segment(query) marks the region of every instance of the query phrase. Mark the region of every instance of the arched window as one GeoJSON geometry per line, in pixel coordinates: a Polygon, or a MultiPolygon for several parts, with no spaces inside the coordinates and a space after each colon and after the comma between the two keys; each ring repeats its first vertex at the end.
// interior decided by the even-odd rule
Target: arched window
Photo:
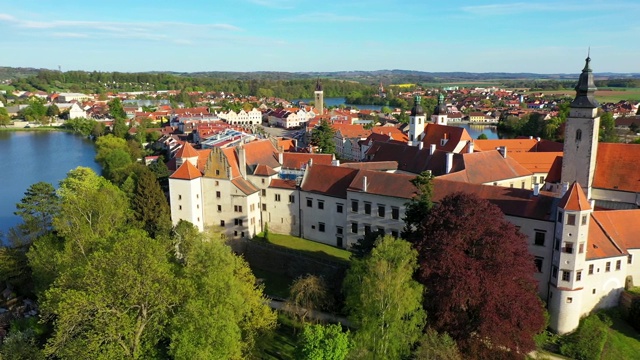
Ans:
{"type": "Polygon", "coordinates": [[[581,129],[577,129],[579,130],[576,130],[576,142],[580,142],[581,141],[582,133],[581,129]]]}

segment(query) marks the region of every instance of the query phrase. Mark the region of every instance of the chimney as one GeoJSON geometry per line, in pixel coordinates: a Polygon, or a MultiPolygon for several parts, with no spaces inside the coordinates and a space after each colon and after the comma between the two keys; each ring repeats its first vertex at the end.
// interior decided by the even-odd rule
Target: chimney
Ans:
{"type": "Polygon", "coordinates": [[[565,197],[564,196],[569,189],[569,183],[567,182],[563,182],[565,183],[562,183],[561,193],[561,197],[565,197]]]}
{"type": "Polygon", "coordinates": [[[540,188],[540,184],[536,183],[535,182],[533,190],[533,194],[534,196],[538,196],[539,194],[540,188]]]}
{"type": "Polygon", "coordinates": [[[312,167],[313,165],[313,158],[310,158],[308,162],[308,167],[312,167]]]}
{"type": "Polygon", "coordinates": [[[473,153],[474,151],[474,144],[472,140],[471,139],[468,143],[469,147],[468,145],[468,153],[473,153]]]}
{"type": "Polygon", "coordinates": [[[424,144],[423,142],[419,142],[418,146],[420,151],[421,149],[422,151],[424,144]]]}
{"type": "Polygon", "coordinates": [[[367,192],[368,188],[367,176],[363,176],[362,180],[363,182],[362,186],[363,192],[367,192]]]}
{"type": "Polygon", "coordinates": [[[529,136],[529,139],[533,139],[533,136],[529,136]]]}
{"type": "Polygon", "coordinates": [[[340,160],[338,159],[334,159],[336,160],[332,160],[332,165],[335,166],[340,166],[340,160]]]}
{"type": "Polygon", "coordinates": [[[281,152],[278,153],[278,158],[279,164],[281,164],[282,166],[283,162],[283,153],[281,152]]]}
{"type": "Polygon", "coordinates": [[[244,147],[241,145],[237,147],[238,158],[239,160],[239,170],[242,177],[245,181],[247,176],[246,171],[246,153],[244,147]]]}
{"type": "Polygon", "coordinates": [[[430,155],[433,155],[435,153],[436,149],[436,144],[431,144],[430,147],[430,155]]]}
{"type": "Polygon", "coordinates": [[[450,173],[452,168],[453,162],[453,155],[455,155],[451,152],[450,152],[446,153],[446,154],[445,173],[448,174],[450,173]]]}

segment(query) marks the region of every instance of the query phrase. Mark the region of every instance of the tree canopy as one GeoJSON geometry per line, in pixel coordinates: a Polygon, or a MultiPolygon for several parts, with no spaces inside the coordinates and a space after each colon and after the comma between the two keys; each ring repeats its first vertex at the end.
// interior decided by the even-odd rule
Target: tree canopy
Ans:
{"type": "Polygon", "coordinates": [[[319,146],[321,153],[330,154],[334,154],[336,150],[336,147],[334,139],[335,130],[332,128],[330,123],[326,120],[322,119],[318,125],[312,130],[310,143],[315,146],[319,146]]]}
{"type": "Polygon", "coordinates": [[[513,354],[523,354],[535,348],[533,336],[542,330],[545,324],[541,302],[536,294],[537,286],[533,277],[534,271],[533,259],[527,248],[526,240],[511,223],[507,222],[498,207],[471,194],[457,193],[445,197],[422,223],[424,234],[413,242],[419,254],[419,267],[417,278],[428,290],[425,295],[424,306],[430,316],[430,326],[440,332],[446,332],[457,341],[463,351],[478,357],[487,359],[505,355],[507,348],[513,354]]]}

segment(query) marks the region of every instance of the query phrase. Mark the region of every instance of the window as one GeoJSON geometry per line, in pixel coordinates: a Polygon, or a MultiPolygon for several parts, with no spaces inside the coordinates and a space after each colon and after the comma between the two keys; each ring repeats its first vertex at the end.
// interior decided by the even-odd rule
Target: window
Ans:
{"type": "Polygon", "coordinates": [[[351,211],[353,212],[357,212],[359,211],[358,206],[359,208],[358,204],[359,205],[357,200],[353,200],[351,203],[351,211]]]}
{"type": "Polygon", "coordinates": [[[318,200],[318,209],[324,209],[324,201],[318,200]]]}
{"type": "Polygon", "coordinates": [[[581,221],[581,225],[587,225],[587,215],[582,215],[581,221]]]}
{"type": "Polygon", "coordinates": [[[521,183],[521,189],[525,189],[525,183],[523,180],[521,183]]]}
{"type": "Polygon", "coordinates": [[[576,215],[574,214],[568,214],[567,217],[567,225],[575,225],[576,219],[576,215]]]}
{"type": "Polygon", "coordinates": [[[627,263],[630,264],[632,264],[633,260],[633,255],[631,254],[629,254],[627,259],[627,263]]]}
{"type": "Polygon", "coordinates": [[[265,179],[261,179],[262,184],[265,184],[265,179]]]}
{"type": "Polygon", "coordinates": [[[337,204],[336,208],[336,212],[339,213],[343,213],[343,204],[337,204]]]}
{"type": "Polygon", "coordinates": [[[581,129],[577,129],[579,130],[576,130],[576,143],[579,143],[581,141],[582,133],[581,129]]]}
{"type": "Polygon", "coordinates": [[[216,198],[220,198],[221,196],[221,192],[220,191],[216,191],[216,198]]]}
{"type": "Polygon", "coordinates": [[[181,200],[182,198],[182,196],[180,195],[178,195],[178,200],[181,200]]]}
{"type": "Polygon", "coordinates": [[[342,248],[343,246],[343,238],[342,236],[338,236],[336,237],[336,241],[337,245],[335,246],[342,248]]]}
{"type": "Polygon", "coordinates": [[[594,273],[594,265],[592,264],[590,264],[588,270],[588,274],[591,275],[594,273]]]}
{"type": "Polygon", "coordinates": [[[306,199],[307,207],[312,207],[313,200],[311,198],[308,198],[306,199]]]}
{"type": "Polygon", "coordinates": [[[289,195],[289,203],[295,203],[295,195],[289,195]]]}
{"type": "Polygon", "coordinates": [[[267,205],[268,204],[264,203],[262,205],[262,211],[266,211],[267,209],[267,205]]]}
{"type": "Polygon", "coordinates": [[[578,272],[577,270],[576,277],[576,281],[581,281],[582,276],[582,272],[580,269],[578,272]]]}
{"type": "Polygon", "coordinates": [[[540,184],[544,184],[544,180],[545,178],[544,176],[540,176],[539,181],[540,184]]]}
{"type": "Polygon", "coordinates": [[[557,251],[561,250],[560,249],[560,240],[557,238],[555,238],[554,249],[557,251]]]}
{"type": "Polygon", "coordinates": [[[542,272],[543,264],[544,257],[535,257],[534,262],[537,272],[540,273],[542,272]]]}
{"type": "Polygon", "coordinates": [[[261,196],[266,196],[266,189],[262,189],[261,192],[261,196]]]}
{"type": "Polygon", "coordinates": [[[392,219],[397,220],[399,219],[399,208],[397,207],[392,207],[391,211],[392,215],[392,219]]]}
{"type": "Polygon", "coordinates": [[[215,174],[218,175],[220,175],[220,170],[215,170],[215,174]]]}
{"type": "MultiPolygon", "coordinates": [[[[219,185],[219,181],[216,180],[215,182],[215,186],[218,186],[219,185]]],[[[217,172],[217,174],[218,174],[218,173],[217,172]]]]}
{"type": "Polygon", "coordinates": [[[281,200],[281,195],[279,194],[275,194],[275,200],[276,202],[280,202],[281,200]]]}
{"type": "Polygon", "coordinates": [[[344,234],[343,233],[343,227],[337,226],[336,229],[336,233],[340,235],[344,234]]]}
{"type": "Polygon", "coordinates": [[[225,226],[225,221],[223,220],[220,221],[220,226],[223,227],[225,226]]]}
{"type": "Polygon", "coordinates": [[[621,270],[621,260],[617,260],[616,263],[616,270],[621,270]]]}
{"type": "Polygon", "coordinates": [[[179,205],[179,210],[182,210],[182,205],[179,205]]]}
{"type": "Polygon", "coordinates": [[[321,232],[325,232],[325,223],[319,222],[319,231],[321,232]]]}
{"type": "Polygon", "coordinates": [[[572,303],[572,297],[567,297],[566,299],[566,303],[572,303]]]}
{"type": "Polygon", "coordinates": [[[552,269],[552,274],[553,278],[557,278],[558,276],[558,268],[555,266],[553,266],[552,269]]]}
{"type": "Polygon", "coordinates": [[[371,231],[371,226],[367,224],[365,224],[364,227],[364,231],[365,235],[369,234],[371,231]]]}
{"type": "Polygon", "coordinates": [[[510,188],[513,188],[514,186],[514,184],[512,183],[510,183],[510,188]]]}
{"type": "Polygon", "coordinates": [[[199,194],[196,194],[196,199],[199,199],[199,194]]]}
{"type": "Polygon", "coordinates": [[[357,222],[353,222],[351,225],[351,231],[352,233],[356,233],[357,235],[358,231],[358,224],[357,222]]]}
{"type": "Polygon", "coordinates": [[[234,212],[242,212],[242,206],[238,205],[234,205],[234,212]]]}
{"type": "Polygon", "coordinates": [[[582,241],[579,245],[579,252],[580,254],[584,253],[585,243],[583,242],[582,241]]]}
{"type": "Polygon", "coordinates": [[[563,252],[570,254],[574,253],[573,252],[573,243],[571,242],[565,242],[563,250],[563,252]]]}
{"type": "Polygon", "coordinates": [[[562,273],[562,280],[565,281],[570,281],[570,271],[563,270],[562,273]]]}
{"type": "Polygon", "coordinates": [[[365,202],[364,205],[364,213],[368,215],[372,214],[371,213],[371,203],[365,202]]]}
{"type": "Polygon", "coordinates": [[[378,205],[378,216],[381,217],[385,217],[385,205],[378,205]]]}
{"type": "Polygon", "coordinates": [[[557,218],[557,222],[560,222],[561,224],[562,220],[562,212],[560,211],[558,211],[557,218]]]}
{"type": "Polygon", "coordinates": [[[545,244],[545,239],[546,233],[545,231],[537,230],[535,232],[535,237],[534,244],[538,246],[544,246],[545,244]]]}
{"type": "Polygon", "coordinates": [[[606,262],[605,271],[606,272],[610,272],[611,262],[606,262]]]}

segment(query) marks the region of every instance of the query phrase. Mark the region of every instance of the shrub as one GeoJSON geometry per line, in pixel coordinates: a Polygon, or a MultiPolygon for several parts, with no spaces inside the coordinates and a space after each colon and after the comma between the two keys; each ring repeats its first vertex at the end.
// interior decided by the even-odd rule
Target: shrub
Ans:
{"type": "Polygon", "coordinates": [[[640,331],[640,297],[637,297],[633,299],[631,304],[628,310],[627,321],[629,324],[637,330],[640,331]]]}
{"type": "Polygon", "coordinates": [[[582,319],[578,328],[575,332],[567,336],[560,348],[561,354],[579,360],[595,360],[600,359],[607,338],[608,328],[612,323],[608,316],[603,313],[596,313],[582,319]]]}

